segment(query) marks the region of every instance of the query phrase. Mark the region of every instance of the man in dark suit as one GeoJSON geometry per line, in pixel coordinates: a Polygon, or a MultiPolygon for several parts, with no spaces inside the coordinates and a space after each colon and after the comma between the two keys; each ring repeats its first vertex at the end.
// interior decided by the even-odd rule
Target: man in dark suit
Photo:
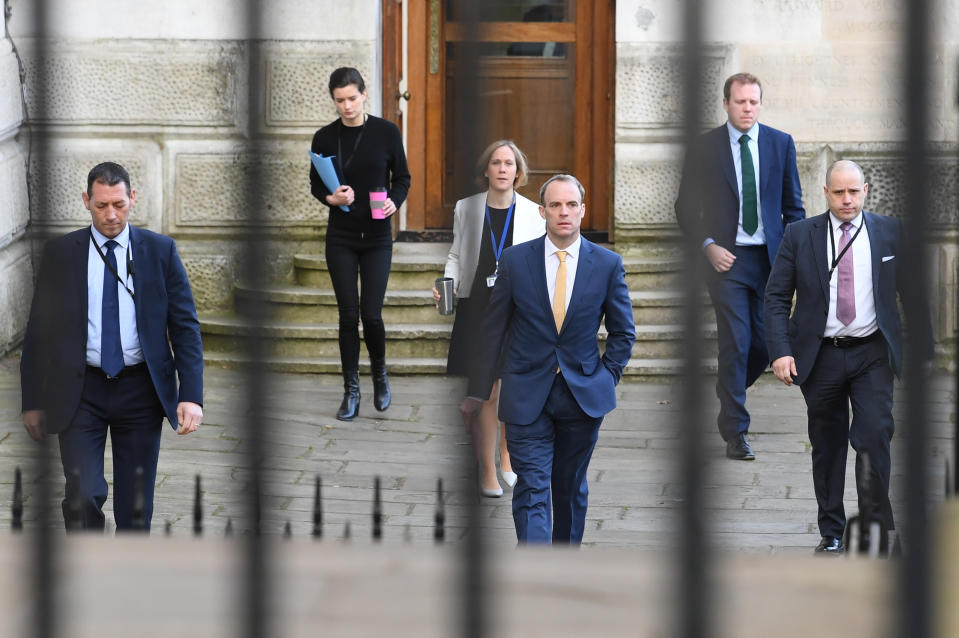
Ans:
{"type": "MultiPolygon", "coordinates": [[[[857,453],[857,478],[863,475],[862,453],[869,454],[869,491],[858,485],[860,508],[891,531],[893,518],[888,496],[890,469],[890,442],[893,435],[893,374],[899,375],[903,361],[900,317],[896,297],[908,283],[909,269],[901,262],[902,221],[862,211],[868,188],[859,165],[843,159],[829,167],[824,190],[830,211],[787,228],[766,288],[765,313],[767,343],[775,376],[787,385],[799,384],[807,405],[809,439],[812,445],[813,481],[819,510],[818,523],[822,538],[815,552],[837,554],[843,551],[841,540],[846,523],[843,502],[846,456],[849,443],[857,453]],[[797,302],[790,316],[794,293],[797,302]],[[849,423],[850,402],[853,416],[849,423]]],[[[923,309],[923,324],[911,328],[921,330],[927,350],[919,355],[931,359],[933,349],[927,309],[923,309]]]]}
{"type": "Polygon", "coordinates": [[[114,475],[114,513],[117,530],[134,528],[136,469],[143,469],[144,523],[149,530],[163,416],[167,417],[179,435],[196,431],[202,417],[202,346],[194,301],[186,274],[172,239],[126,224],[136,196],[125,168],[109,161],[92,168],[82,198],[93,219],[91,226],[49,241],[44,249],[22,351],[21,370],[23,420],[30,437],[41,441],[46,434],[58,434],[66,487],[63,509],[66,521],[77,515],[83,528],[104,529],[103,505],[107,496],[103,457],[108,430],[112,440],[114,475]],[[78,501],[81,511],[70,511],[78,501]]]}
{"type": "Polygon", "coordinates": [[[635,338],[635,326],[621,257],[580,237],[580,227],[585,211],[583,186],[571,175],[554,175],[540,189],[540,213],[546,221],[546,236],[507,248],[501,259],[484,325],[485,361],[478,365],[461,408],[467,420],[489,397],[499,359],[502,363],[499,417],[506,425],[507,443],[514,471],[518,474],[512,501],[513,517],[519,542],[581,544],[588,501],[587,469],[603,417],[616,406],[615,388],[628,361],[635,338]],[[607,334],[605,353],[600,355],[596,336],[604,317],[607,334]]]}
{"type": "Polygon", "coordinates": [[[747,437],[751,419],[745,405],[746,391],[768,366],[763,327],[764,287],[786,225],[804,217],[794,143],[790,135],[758,123],[763,89],[755,76],[741,72],[725,80],[723,105],[728,115],[728,123],[704,134],[698,146],[687,151],[681,186],[674,208],[682,231],[700,243],[711,270],[706,284],[716,313],[718,343],[718,376],[716,390],[721,406],[717,421],[729,459],[750,460],[755,458],[747,437]],[[695,180],[701,187],[690,187],[695,180]]]}

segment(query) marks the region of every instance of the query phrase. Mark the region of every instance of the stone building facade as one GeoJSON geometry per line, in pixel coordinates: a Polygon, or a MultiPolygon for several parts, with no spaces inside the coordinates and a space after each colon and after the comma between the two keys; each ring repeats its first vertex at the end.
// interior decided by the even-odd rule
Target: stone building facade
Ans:
{"type": "MultiPolygon", "coordinates": [[[[704,122],[716,126],[726,120],[721,104],[723,79],[745,69],[761,78],[764,88],[761,122],[791,133],[795,140],[807,216],[826,211],[823,187],[826,166],[836,159],[851,159],[863,166],[870,189],[865,208],[878,213],[901,216],[909,211],[902,184],[904,174],[901,147],[905,135],[902,57],[904,25],[904,0],[738,0],[705,3],[706,83],[704,122]]],[[[617,3],[617,74],[615,190],[616,240],[651,249],[676,232],[672,206],[680,173],[680,108],[678,100],[681,17],[674,2],[667,0],[622,0],[617,3]]],[[[941,362],[950,358],[956,333],[957,224],[959,220],[959,113],[957,91],[959,75],[959,1],[940,0],[932,20],[929,127],[933,150],[931,232],[927,238],[932,280],[928,284],[941,362]]]]}
{"type": "MultiPolygon", "coordinates": [[[[0,351],[6,351],[17,344],[22,337],[27,315],[32,284],[32,270],[29,245],[25,238],[29,220],[29,208],[26,183],[26,153],[17,138],[23,123],[23,114],[19,64],[11,40],[5,36],[0,41],[0,351]]],[[[0,24],[6,34],[6,16],[0,13],[0,24]]]]}
{"type": "MultiPolygon", "coordinates": [[[[320,253],[326,210],[310,196],[304,164],[312,131],[336,117],[325,86],[330,70],[345,63],[358,67],[370,83],[370,112],[382,112],[378,90],[382,56],[381,0],[267,1],[255,26],[259,43],[250,46],[244,3],[234,0],[142,2],[50,0],[49,41],[39,42],[29,0],[6,0],[11,12],[0,48],[0,350],[12,349],[22,335],[33,277],[31,256],[45,237],[89,223],[80,199],[88,167],[107,158],[126,164],[134,176],[139,199],[131,222],[176,237],[202,312],[229,310],[247,219],[242,186],[251,161],[247,149],[251,135],[263,140],[263,212],[268,222],[259,232],[271,255],[270,276],[278,280],[290,277],[290,255],[300,252],[320,253]],[[22,122],[21,87],[28,109],[42,78],[49,88],[47,118],[38,124],[53,137],[49,164],[38,165],[22,122]],[[30,209],[28,194],[48,187],[48,210],[30,209]],[[35,63],[37,46],[47,44],[48,62],[42,70],[35,63]],[[14,43],[24,62],[26,82],[21,85],[14,43]]],[[[706,123],[722,123],[721,83],[728,74],[747,69],[764,80],[763,122],[792,133],[797,143],[805,206],[811,215],[825,210],[822,181],[826,165],[835,158],[853,158],[864,166],[871,189],[867,207],[879,213],[902,214],[908,206],[899,186],[903,171],[898,145],[903,138],[900,44],[902,5],[895,0],[734,0],[707,3],[706,123]]],[[[615,4],[616,69],[613,231],[620,252],[667,252],[676,231],[672,208],[679,179],[681,121],[679,117],[680,4],[674,0],[618,0],[615,4]]],[[[929,247],[935,278],[929,283],[941,352],[950,347],[956,332],[957,213],[959,120],[956,109],[959,0],[940,0],[934,22],[931,119],[935,145],[933,231],[929,247]]]]}

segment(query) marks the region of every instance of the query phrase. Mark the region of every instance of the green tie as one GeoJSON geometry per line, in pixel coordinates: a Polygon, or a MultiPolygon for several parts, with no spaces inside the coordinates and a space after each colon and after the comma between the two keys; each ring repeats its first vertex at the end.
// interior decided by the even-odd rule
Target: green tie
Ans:
{"type": "Polygon", "coordinates": [[[749,136],[744,134],[739,139],[741,150],[742,190],[742,211],[743,215],[742,226],[744,231],[750,235],[754,234],[758,227],[757,202],[757,194],[755,178],[755,171],[752,159],[752,155],[748,147],[749,136]]]}

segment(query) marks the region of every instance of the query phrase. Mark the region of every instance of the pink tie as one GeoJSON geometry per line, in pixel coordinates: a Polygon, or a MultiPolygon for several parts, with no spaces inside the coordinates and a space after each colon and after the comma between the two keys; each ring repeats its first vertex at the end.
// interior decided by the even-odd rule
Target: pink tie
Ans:
{"type": "MultiPolygon", "coordinates": [[[[838,268],[836,318],[846,326],[856,318],[855,297],[853,252],[853,248],[851,245],[840,261],[838,268]]],[[[842,232],[838,248],[840,252],[850,243],[852,224],[845,222],[840,225],[842,232]]]]}

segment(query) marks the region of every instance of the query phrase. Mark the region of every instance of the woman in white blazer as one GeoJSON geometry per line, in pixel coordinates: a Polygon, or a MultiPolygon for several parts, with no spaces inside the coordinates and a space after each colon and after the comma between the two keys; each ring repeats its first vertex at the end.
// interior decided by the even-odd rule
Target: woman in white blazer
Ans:
{"type": "MultiPolygon", "coordinates": [[[[477,365],[484,347],[481,338],[483,320],[495,277],[498,258],[506,247],[537,238],[545,233],[545,224],[537,204],[514,191],[528,182],[528,165],[526,155],[510,140],[498,140],[488,146],[477,161],[476,172],[477,182],[487,187],[486,191],[458,201],[454,210],[453,241],[448,254],[445,276],[453,279],[456,293],[456,312],[448,356],[447,375],[469,376],[473,366],[477,365]]],[[[495,457],[498,444],[500,451],[500,469],[505,483],[511,488],[516,482],[516,476],[512,471],[506,446],[505,427],[500,431],[497,410],[499,387],[497,381],[490,397],[469,427],[475,444],[479,471],[479,486],[482,496],[498,497],[504,494],[496,475],[495,457]]],[[[434,299],[439,300],[439,292],[434,288],[434,299]]]]}

